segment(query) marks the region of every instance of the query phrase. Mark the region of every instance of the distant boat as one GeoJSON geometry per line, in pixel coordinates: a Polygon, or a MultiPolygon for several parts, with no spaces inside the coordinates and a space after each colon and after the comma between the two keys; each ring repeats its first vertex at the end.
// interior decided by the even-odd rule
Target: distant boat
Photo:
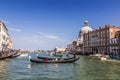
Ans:
{"type": "Polygon", "coordinates": [[[60,59],[60,60],[56,58],[55,60],[42,59],[32,59],[30,56],[30,61],[36,63],[69,63],[79,60],[80,57],[78,57],[66,60],[62,59],[60,59]]]}
{"type": "Polygon", "coordinates": [[[116,59],[120,59],[120,56],[110,55],[109,54],[110,58],[116,59]]]}
{"type": "Polygon", "coordinates": [[[88,56],[91,58],[100,59],[102,58],[100,57],[105,57],[101,54],[93,54],[88,56]]]}
{"type": "Polygon", "coordinates": [[[104,61],[107,60],[107,56],[102,54],[98,54],[100,53],[96,54],[89,55],[90,58],[96,59],[104,61]]]}
{"type": "Polygon", "coordinates": [[[27,57],[29,55],[27,53],[23,53],[19,56],[23,57],[27,57]]]}

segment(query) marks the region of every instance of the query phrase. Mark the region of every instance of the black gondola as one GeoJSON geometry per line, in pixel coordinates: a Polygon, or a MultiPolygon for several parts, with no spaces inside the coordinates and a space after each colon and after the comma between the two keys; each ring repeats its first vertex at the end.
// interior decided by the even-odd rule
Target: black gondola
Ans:
{"type": "Polygon", "coordinates": [[[30,58],[31,63],[32,62],[39,63],[69,63],[79,60],[80,57],[75,57],[77,58],[74,58],[66,60],[63,59],[59,60],[60,59],[54,60],[55,59],[51,60],[47,60],[49,59],[45,60],[47,59],[42,60],[44,59],[32,59],[30,58]]]}
{"type": "MultiPolygon", "coordinates": [[[[46,59],[51,60],[55,59],[57,58],[53,58],[45,57],[37,56],[38,59],[44,59],[48,58],[46,59]]],[[[75,57],[66,58],[62,58],[58,57],[57,59],[62,59],[66,60],[73,59],[75,57]]]]}

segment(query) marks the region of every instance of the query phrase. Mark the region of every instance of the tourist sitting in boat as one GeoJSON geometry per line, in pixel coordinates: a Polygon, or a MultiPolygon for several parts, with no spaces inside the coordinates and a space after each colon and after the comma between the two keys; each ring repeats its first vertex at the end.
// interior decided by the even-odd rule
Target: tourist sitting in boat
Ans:
{"type": "Polygon", "coordinates": [[[68,56],[70,55],[66,54],[67,57],[70,57],[68,56]]]}
{"type": "Polygon", "coordinates": [[[58,61],[58,58],[56,58],[55,61],[58,61]]]}
{"type": "Polygon", "coordinates": [[[48,58],[45,58],[45,62],[48,62],[48,58]]]}
{"type": "Polygon", "coordinates": [[[74,53],[74,58],[76,58],[76,55],[74,53]]]}
{"type": "Polygon", "coordinates": [[[58,61],[58,58],[53,58],[52,61],[58,61]]]}

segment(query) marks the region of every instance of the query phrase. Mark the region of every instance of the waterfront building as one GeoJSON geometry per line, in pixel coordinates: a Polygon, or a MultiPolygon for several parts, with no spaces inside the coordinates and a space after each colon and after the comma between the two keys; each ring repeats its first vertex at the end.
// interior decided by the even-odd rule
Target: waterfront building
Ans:
{"type": "MultiPolygon", "coordinates": [[[[83,46],[84,50],[83,48],[84,51],[83,52],[87,54],[94,53],[111,54],[109,53],[114,50],[112,48],[113,45],[111,44],[114,40],[115,44],[117,39],[114,39],[116,35],[116,32],[119,31],[120,31],[120,28],[112,25],[106,25],[103,27],[99,27],[99,28],[94,30],[87,33],[84,33],[83,38],[83,46]]],[[[119,48],[115,48],[116,50],[119,48]]]]}
{"type": "Polygon", "coordinates": [[[68,44],[67,47],[67,51],[69,52],[73,50],[73,44],[68,44]]]}
{"type": "Polygon", "coordinates": [[[56,52],[65,52],[66,48],[61,48],[57,47],[53,50],[56,52]]]}
{"type": "Polygon", "coordinates": [[[110,40],[110,54],[116,56],[120,56],[120,31],[117,31],[115,35],[115,37],[110,40]]]}
{"type": "Polygon", "coordinates": [[[8,33],[8,30],[4,23],[1,21],[0,22],[0,52],[2,52],[0,53],[7,52],[11,49],[12,49],[13,45],[12,41],[8,33]]]}

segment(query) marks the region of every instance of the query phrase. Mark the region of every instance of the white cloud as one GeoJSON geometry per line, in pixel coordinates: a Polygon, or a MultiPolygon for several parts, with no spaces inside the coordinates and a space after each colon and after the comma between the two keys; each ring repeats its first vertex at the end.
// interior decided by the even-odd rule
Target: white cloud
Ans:
{"type": "Polygon", "coordinates": [[[50,34],[42,32],[37,32],[40,34],[27,33],[23,33],[25,34],[21,33],[20,32],[21,36],[15,36],[13,37],[14,43],[14,48],[29,49],[33,49],[31,50],[36,49],[53,49],[57,46],[60,47],[64,47],[62,46],[66,47],[66,46],[68,42],[68,41],[63,38],[64,37],[53,35],[54,34],[50,34]]]}
{"type": "Polygon", "coordinates": [[[59,36],[55,35],[42,32],[38,32],[40,35],[41,36],[46,38],[49,39],[61,41],[66,41],[63,39],[59,36]]]}
{"type": "Polygon", "coordinates": [[[54,35],[46,35],[45,37],[49,39],[59,40],[58,39],[59,37],[54,35]]]}
{"type": "Polygon", "coordinates": [[[47,34],[43,32],[38,32],[38,34],[45,35],[47,34]]]}
{"type": "MultiPolygon", "coordinates": [[[[13,31],[20,32],[21,30],[22,29],[10,28],[12,27],[7,27],[8,29],[13,31]]],[[[8,21],[1,19],[1,21],[7,24],[10,23],[8,21]]]]}
{"type": "Polygon", "coordinates": [[[9,27],[8,29],[13,31],[20,32],[21,32],[21,29],[11,28],[9,27]]]}

